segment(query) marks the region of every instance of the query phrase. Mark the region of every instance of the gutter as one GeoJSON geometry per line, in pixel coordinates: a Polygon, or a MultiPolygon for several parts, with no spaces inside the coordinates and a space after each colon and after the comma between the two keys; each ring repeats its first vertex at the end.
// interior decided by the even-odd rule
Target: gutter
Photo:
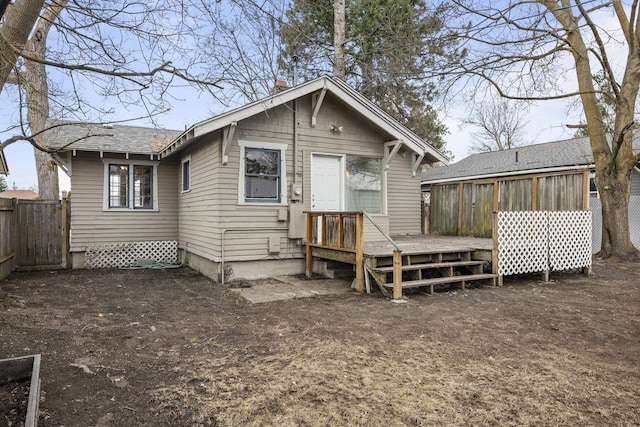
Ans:
{"type": "Polygon", "coordinates": [[[594,163],[588,165],[584,165],[565,167],[558,167],[538,169],[533,169],[501,173],[486,175],[476,175],[459,177],[449,178],[438,180],[427,180],[421,181],[421,185],[428,185],[452,182],[467,181],[479,179],[484,179],[505,177],[550,172],[556,172],[572,170],[578,170],[591,169],[595,167],[594,163]]]}

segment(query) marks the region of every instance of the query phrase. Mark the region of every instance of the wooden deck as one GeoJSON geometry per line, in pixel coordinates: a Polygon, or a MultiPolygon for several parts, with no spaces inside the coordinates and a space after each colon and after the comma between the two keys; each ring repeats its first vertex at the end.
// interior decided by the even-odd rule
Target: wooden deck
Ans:
{"type": "Polygon", "coordinates": [[[435,285],[458,285],[464,288],[467,283],[480,281],[501,284],[496,272],[497,262],[493,239],[483,238],[424,235],[386,236],[387,240],[367,241],[364,237],[364,212],[307,212],[306,273],[309,278],[312,272],[314,258],[355,265],[355,283],[357,292],[371,291],[370,277],[374,279],[383,294],[389,296],[389,290],[393,290],[393,299],[403,299],[402,289],[428,287],[432,293],[435,285]],[[490,263],[492,272],[486,272],[490,263]]]}
{"type": "MultiPolygon", "coordinates": [[[[392,239],[401,250],[403,255],[430,254],[468,250],[483,252],[488,250],[489,254],[493,249],[493,240],[489,238],[459,237],[455,236],[415,235],[406,235],[404,236],[392,236],[392,239]]],[[[386,240],[384,241],[364,242],[364,255],[372,257],[393,256],[394,246],[386,240]]]]}

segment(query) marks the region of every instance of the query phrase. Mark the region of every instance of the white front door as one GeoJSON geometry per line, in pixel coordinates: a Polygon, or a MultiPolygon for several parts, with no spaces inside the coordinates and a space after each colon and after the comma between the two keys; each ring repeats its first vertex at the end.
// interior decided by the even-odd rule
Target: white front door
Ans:
{"type": "Polygon", "coordinates": [[[340,211],[343,207],[343,199],[342,156],[337,156],[313,154],[311,161],[311,211],[340,211]]]}

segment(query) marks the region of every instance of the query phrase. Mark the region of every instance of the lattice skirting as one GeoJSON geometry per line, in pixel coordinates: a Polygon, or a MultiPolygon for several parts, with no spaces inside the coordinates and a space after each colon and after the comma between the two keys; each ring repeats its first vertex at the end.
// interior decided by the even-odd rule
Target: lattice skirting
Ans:
{"type": "Polygon", "coordinates": [[[90,268],[124,267],[143,259],[169,263],[177,263],[177,250],[178,246],[177,241],[146,241],[144,242],[125,242],[110,244],[87,247],[85,254],[85,265],[90,268]]]}
{"type": "Polygon", "coordinates": [[[502,276],[535,272],[556,271],[587,267],[591,265],[591,211],[559,211],[555,212],[533,211],[518,211],[516,212],[498,212],[497,219],[498,241],[498,274],[502,276]]]}

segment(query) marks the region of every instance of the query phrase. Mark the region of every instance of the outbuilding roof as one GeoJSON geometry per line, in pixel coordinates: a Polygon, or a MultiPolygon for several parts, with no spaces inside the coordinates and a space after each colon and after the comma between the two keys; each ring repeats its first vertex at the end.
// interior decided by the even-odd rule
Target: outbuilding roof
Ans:
{"type": "Polygon", "coordinates": [[[151,155],[159,152],[177,136],[182,132],[178,131],[136,126],[71,122],[49,121],[47,126],[51,127],[41,135],[42,140],[48,148],[60,151],[72,151],[70,150],[101,152],[139,154],[151,155]]]}
{"type": "MultiPolygon", "coordinates": [[[[593,157],[588,137],[583,137],[520,147],[506,150],[479,153],[473,154],[459,161],[448,166],[429,168],[422,173],[422,184],[428,184],[441,182],[454,181],[464,178],[469,179],[477,179],[501,176],[518,175],[540,170],[560,170],[586,168],[591,167],[594,163],[593,157]]],[[[635,138],[634,143],[634,152],[640,152],[640,138],[635,138]]]]}
{"type": "Polygon", "coordinates": [[[1,149],[0,151],[0,174],[8,175],[9,171],[5,156],[4,157],[4,153],[1,149]]]}
{"type": "Polygon", "coordinates": [[[330,92],[340,100],[391,137],[390,141],[401,142],[419,156],[424,156],[426,160],[448,163],[448,159],[443,154],[422,138],[403,125],[357,91],[338,78],[323,76],[277,93],[268,97],[195,124],[185,131],[161,152],[161,157],[166,157],[182,149],[201,136],[208,133],[218,131],[239,121],[267,111],[309,94],[330,92]]]}

